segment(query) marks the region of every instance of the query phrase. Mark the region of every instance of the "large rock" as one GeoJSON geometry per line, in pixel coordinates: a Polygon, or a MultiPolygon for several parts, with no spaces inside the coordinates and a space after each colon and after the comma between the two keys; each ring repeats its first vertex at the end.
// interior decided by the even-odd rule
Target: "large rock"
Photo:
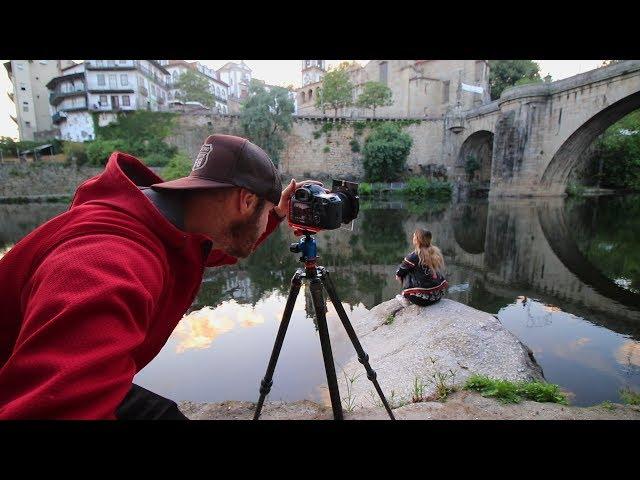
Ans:
{"type": "MultiPolygon", "coordinates": [[[[461,386],[470,375],[475,373],[513,381],[526,380],[544,380],[541,368],[535,361],[532,352],[504,327],[498,319],[492,315],[448,299],[427,307],[407,306],[396,299],[392,299],[375,307],[365,316],[352,322],[382,389],[393,408],[412,402],[415,380],[424,385],[423,396],[425,400],[437,398],[437,383],[461,386]]],[[[355,356],[341,368],[345,371],[338,373],[341,398],[345,408],[352,409],[377,407],[381,405],[372,383],[366,377],[366,372],[355,356]],[[356,380],[351,381],[356,375],[360,375],[356,380]]]]}

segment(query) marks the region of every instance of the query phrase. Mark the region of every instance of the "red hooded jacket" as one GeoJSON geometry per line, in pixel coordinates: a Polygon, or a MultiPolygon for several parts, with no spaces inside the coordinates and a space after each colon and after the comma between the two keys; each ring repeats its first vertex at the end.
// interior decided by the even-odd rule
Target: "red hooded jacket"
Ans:
{"type": "MultiPolygon", "coordinates": [[[[183,232],[169,222],[138,188],[163,181],[133,156],[117,152],[112,154],[103,173],[84,182],[77,190],[69,210],[46,222],[17,243],[0,261],[0,419],[114,419],[116,409],[129,390],[134,376],[158,354],[198,292],[205,267],[236,263],[238,259],[212,248],[211,239],[204,235],[183,232]]],[[[279,224],[279,218],[272,212],[265,232],[257,242],[262,242],[279,224]]]]}

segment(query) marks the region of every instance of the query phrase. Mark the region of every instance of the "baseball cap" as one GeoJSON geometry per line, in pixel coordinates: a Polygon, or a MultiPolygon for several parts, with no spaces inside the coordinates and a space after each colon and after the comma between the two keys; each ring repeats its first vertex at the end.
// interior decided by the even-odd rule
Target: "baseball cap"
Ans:
{"type": "Polygon", "coordinates": [[[207,137],[198,154],[193,165],[192,170],[188,176],[169,181],[150,185],[153,190],[188,190],[239,187],[245,188],[275,204],[279,204],[282,188],[279,172],[267,154],[261,148],[244,138],[230,135],[215,134],[207,137]]]}

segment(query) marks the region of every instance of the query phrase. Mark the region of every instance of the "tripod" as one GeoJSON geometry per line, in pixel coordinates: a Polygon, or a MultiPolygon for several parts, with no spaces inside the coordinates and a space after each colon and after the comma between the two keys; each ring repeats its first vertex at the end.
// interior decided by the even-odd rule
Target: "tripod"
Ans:
{"type": "Polygon", "coordinates": [[[367,377],[373,384],[379,395],[390,418],[396,420],[376,378],[376,372],[371,368],[368,357],[361,345],[342,305],[328,271],[323,267],[317,265],[317,249],[315,240],[309,232],[304,232],[304,237],[296,244],[292,244],[290,250],[295,253],[302,252],[301,260],[305,265],[305,269],[298,268],[291,280],[291,285],[285,308],[266,373],[260,385],[260,396],[254,416],[254,421],[259,418],[264,401],[273,384],[272,380],[276,365],[284,340],[294,306],[303,280],[307,280],[309,283],[312,301],[316,318],[333,413],[334,420],[344,420],[326,318],[326,305],[323,295],[323,287],[327,292],[350,339],[357,353],[359,362],[363,365],[367,373],[367,377]]]}

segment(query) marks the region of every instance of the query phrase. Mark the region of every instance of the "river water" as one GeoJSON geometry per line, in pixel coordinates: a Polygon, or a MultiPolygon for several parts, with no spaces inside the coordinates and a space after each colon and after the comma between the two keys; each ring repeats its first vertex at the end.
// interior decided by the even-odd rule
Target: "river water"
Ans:
{"type": "MultiPolygon", "coordinates": [[[[447,297],[493,314],[532,350],[547,379],[570,393],[570,403],[583,406],[607,401],[618,402],[620,389],[640,389],[640,226],[640,195],[567,199],[506,199],[451,203],[362,200],[360,215],[349,232],[343,229],[319,233],[317,237],[322,265],[329,267],[346,310],[353,320],[378,303],[394,298],[398,291],[394,270],[410,248],[410,236],[416,227],[431,229],[434,243],[443,250],[450,289],[447,297]]],[[[298,266],[297,255],[289,252],[288,244],[297,240],[283,224],[253,256],[234,266],[208,270],[196,300],[158,356],[133,379],[137,384],[173,399],[199,401],[256,400],[285,304],[290,278],[298,266]]],[[[297,300],[275,375],[270,400],[327,400],[322,358],[309,295],[303,287],[297,300]]],[[[46,220],[67,209],[65,204],[0,205],[0,253],[46,220]]],[[[331,304],[327,314],[337,372],[354,352],[331,304]]]]}

